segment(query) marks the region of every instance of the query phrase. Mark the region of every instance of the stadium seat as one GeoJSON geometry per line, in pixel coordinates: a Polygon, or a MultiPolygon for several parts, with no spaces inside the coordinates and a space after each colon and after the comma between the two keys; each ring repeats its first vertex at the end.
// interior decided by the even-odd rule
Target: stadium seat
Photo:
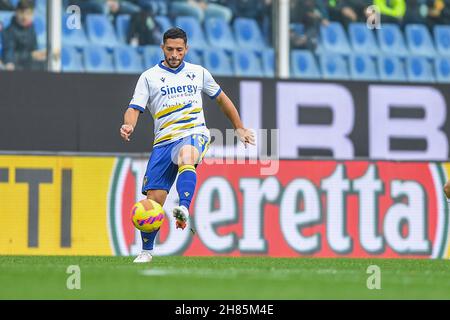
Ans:
{"type": "Polygon", "coordinates": [[[46,19],[45,15],[41,15],[37,14],[34,17],[34,25],[37,37],[38,47],[40,49],[45,49],[47,46],[47,36],[46,27],[47,29],[46,23],[46,19]]]}
{"type": "Polygon", "coordinates": [[[85,69],[87,72],[100,73],[111,73],[115,72],[113,63],[112,58],[108,52],[107,48],[102,46],[96,45],[90,45],[84,48],[84,55],[85,69]]]}
{"type": "Polygon", "coordinates": [[[82,25],[80,29],[69,28],[67,24],[67,19],[68,15],[64,15],[62,23],[62,42],[65,47],[65,45],[76,46],[77,48],[81,48],[84,47],[88,44],[88,40],[86,36],[84,28],[83,29],[82,25]]]}
{"type": "Polygon", "coordinates": [[[213,75],[222,76],[232,76],[233,74],[232,66],[229,58],[223,49],[206,49],[204,52],[204,67],[210,71],[213,75]]]}
{"type": "Polygon", "coordinates": [[[450,56],[450,26],[444,25],[438,25],[434,27],[434,32],[433,30],[437,51],[442,55],[446,55],[450,56]]]}
{"type": "Polygon", "coordinates": [[[125,44],[127,43],[128,32],[130,24],[131,17],[127,14],[122,14],[117,17],[115,23],[116,31],[118,40],[122,43],[125,44]]]}
{"type": "Polygon", "coordinates": [[[217,18],[207,18],[205,22],[205,28],[206,34],[208,41],[211,46],[225,49],[232,50],[236,48],[236,44],[230,27],[228,23],[224,19],[215,17],[217,18]]]}
{"type": "Polygon", "coordinates": [[[379,46],[382,53],[389,55],[395,55],[404,57],[404,56],[408,55],[408,51],[406,47],[404,38],[402,33],[398,25],[394,24],[383,23],[382,28],[377,31],[377,34],[379,46]]]}
{"type": "Polygon", "coordinates": [[[407,81],[404,65],[400,57],[396,56],[387,56],[380,55],[378,58],[378,68],[380,80],[387,81],[407,81]]]}
{"type": "Polygon", "coordinates": [[[181,17],[176,17],[176,25],[185,31],[187,35],[190,46],[196,48],[201,49],[207,47],[203,31],[199,22],[196,18],[188,16],[181,17]]]}
{"type": "Polygon", "coordinates": [[[5,29],[8,27],[11,22],[12,17],[14,16],[14,12],[8,11],[0,11],[0,21],[1,27],[0,25],[0,30],[5,29]]]}
{"type": "Polygon", "coordinates": [[[303,35],[304,33],[304,25],[300,23],[291,23],[289,26],[291,31],[297,34],[298,35],[303,35]]]}
{"type": "Polygon", "coordinates": [[[431,58],[435,56],[436,52],[430,33],[425,25],[417,24],[410,24],[405,27],[405,32],[408,45],[411,54],[416,55],[426,56],[431,58]]]}
{"type": "Polygon", "coordinates": [[[123,45],[125,46],[118,46],[113,49],[113,53],[115,65],[116,72],[121,73],[141,73],[144,71],[142,59],[138,52],[136,48],[129,46],[123,45]]]}
{"type": "Polygon", "coordinates": [[[185,59],[187,62],[199,65],[203,65],[203,61],[202,52],[198,50],[192,49],[191,48],[188,52],[188,53],[185,58],[185,59]]]}
{"type": "Polygon", "coordinates": [[[62,71],[65,72],[84,72],[84,66],[83,66],[81,54],[77,51],[76,47],[74,46],[72,46],[66,45],[62,47],[61,56],[62,71]]]}
{"type": "Polygon", "coordinates": [[[265,77],[274,77],[275,75],[275,56],[274,49],[267,49],[263,51],[262,56],[263,73],[265,77]]]}
{"type": "Polygon", "coordinates": [[[157,64],[163,60],[163,54],[160,47],[156,45],[151,45],[143,47],[144,67],[147,69],[154,67],[157,64]]]}
{"type": "Polygon", "coordinates": [[[434,65],[436,77],[437,82],[444,83],[450,83],[450,56],[445,56],[447,57],[437,57],[436,56],[434,65]]]}
{"type": "Polygon", "coordinates": [[[375,58],[368,54],[361,54],[355,53],[351,55],[349,60],[350,66],[350,75],[353,80],[377,80],[379,79],[375,61],[375,58]]]}
{"type": "Polygon", "coordinates": [[[367,28],[366,24],[362,23],[351,23],[349,26],[349,35],[351,44],[354,52],[360,53],[364,53],[373,56],[378,55],[379,51],[378,45],[375,38],[374,32],[368,28],[367,28]]]}
{"type": "Polygon", "coordinates": [[[411,82],[434,82],[435,80],[432,66],[426,57],[422,56],[408,56],[406,60],[406,67],[408,79],[411,82]]]}
{"type": "Polygon", "coordinates": [[[254,50],[261,51],[266,47],[261,31],[256,21],[252,19],[244,18],[236,18],[233,24],[233,28],[237,44],[242,48],[254,50]]]}
{"type": "Polygon", "coordinates": [[[291,64],[290,62],[292,72],[291,75],[292,78],[304,78],[317,79],[321,78],[321,76],[316,60],[314,56],[310,51],[306,50],[292,50],[290,55],[291,59],[291,64]]]}
{"type": "Polygon", "coordinates": [[[260,59],[255,52],[250,51],[243,49],[237,49],[232,54],[233,59],[233,64],[234,72],[236,76],[252,77],[262,77],[263,75],[261,60],[260,59]]]}
{"type": "Polygon", "coordinates": [[[327,26],[322,25],[320,29],[321,39],[322,44],[324,52],[332,52],[342,54],[350,54],[351,50],[347,37],[346,33],[343,27],[340,23],[336,22],[332,22],[327,26]]]}
{"type": "Polygon", "coordinates": [[[166,16],[156,16],[155,19],[156,21],[162,29],[163,34],[164,32],[172,27],[172,23],[171,23],[169,18],[166,16]]]}
{"type": "Polygon", "coordinates": [[[88,14],[86,18],[87,33],[91,43],[111,48],[119,44],[113,27],[111,23],[105,15],[99,14],[88,14]]]}
{"type": "Polygon", "coordinates": [[[349,79],[349,72],[347,62],[344,56],[339,54],[328,53],[324,53],[319,56],[322,73],[324,79],[338,79],[345,80],[349,79]]]}

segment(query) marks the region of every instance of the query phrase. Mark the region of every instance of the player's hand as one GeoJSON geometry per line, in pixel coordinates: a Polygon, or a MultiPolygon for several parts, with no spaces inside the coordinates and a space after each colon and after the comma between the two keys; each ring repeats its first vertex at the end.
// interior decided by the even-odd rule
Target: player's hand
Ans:
{"type": "Polygon", "coordinates": [[[253,131],[249,129],[243,128],[239,128],[241,129],[236,129],[236,132],[241,142],[244,144],[245,148],[247,148],[247,144],[256,145],[255,141],[255,137],[253,131]]]}
{"type": "Polygon", "coordinates": [[[130,137],[134,130],[133,126],[125,124],[121,126],[120,130],[120,134],[122,138],[126,141],[130,141],[130,137]]]}

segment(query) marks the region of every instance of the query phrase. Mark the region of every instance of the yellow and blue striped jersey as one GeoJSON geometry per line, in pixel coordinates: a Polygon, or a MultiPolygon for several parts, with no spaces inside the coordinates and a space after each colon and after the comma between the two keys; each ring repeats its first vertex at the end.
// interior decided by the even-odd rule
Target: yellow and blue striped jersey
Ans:
{"type": "Polygon", "coordinates": [[[160,62],[160,63],[146,71],[140,76],[132,99],[129,106],[142,112],[148,107],[154,119],[154,146],[160,146],[185,137],[192,134],[202,134],[210,138],[210,134],[206,125],[203,110],[202,93],[204,93],[214,100],[221,92],[220,86],[215,81],[208,70],[198,65],[184,62],[176,69],[172,69],[167,67],[160,62]]]}

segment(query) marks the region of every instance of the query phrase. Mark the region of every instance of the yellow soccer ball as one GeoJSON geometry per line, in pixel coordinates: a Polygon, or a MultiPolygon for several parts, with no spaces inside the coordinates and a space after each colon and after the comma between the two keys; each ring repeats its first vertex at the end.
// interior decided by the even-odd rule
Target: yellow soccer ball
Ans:
{"type": "Polygon", "coordinates": [[[134,225],[138,230],[146,232],[151,232],[156,230],[160,228],[163,223],[165,218],[164,211],[160,204],[150,199],[145,199],[136,203],[133,207],[131,213],[131,218],[134,225]]]}

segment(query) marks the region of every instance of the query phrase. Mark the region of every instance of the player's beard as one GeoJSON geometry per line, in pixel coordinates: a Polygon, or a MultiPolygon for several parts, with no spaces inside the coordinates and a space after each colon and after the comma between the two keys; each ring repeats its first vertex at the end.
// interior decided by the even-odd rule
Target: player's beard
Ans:
{"type": "Polygon", "coordinates": [[[174,69],[179,67],[181,64],[183,60],[184,59],[167,59],[166,57],[165,61],[166,63],[169,67],[174,69]]]}

